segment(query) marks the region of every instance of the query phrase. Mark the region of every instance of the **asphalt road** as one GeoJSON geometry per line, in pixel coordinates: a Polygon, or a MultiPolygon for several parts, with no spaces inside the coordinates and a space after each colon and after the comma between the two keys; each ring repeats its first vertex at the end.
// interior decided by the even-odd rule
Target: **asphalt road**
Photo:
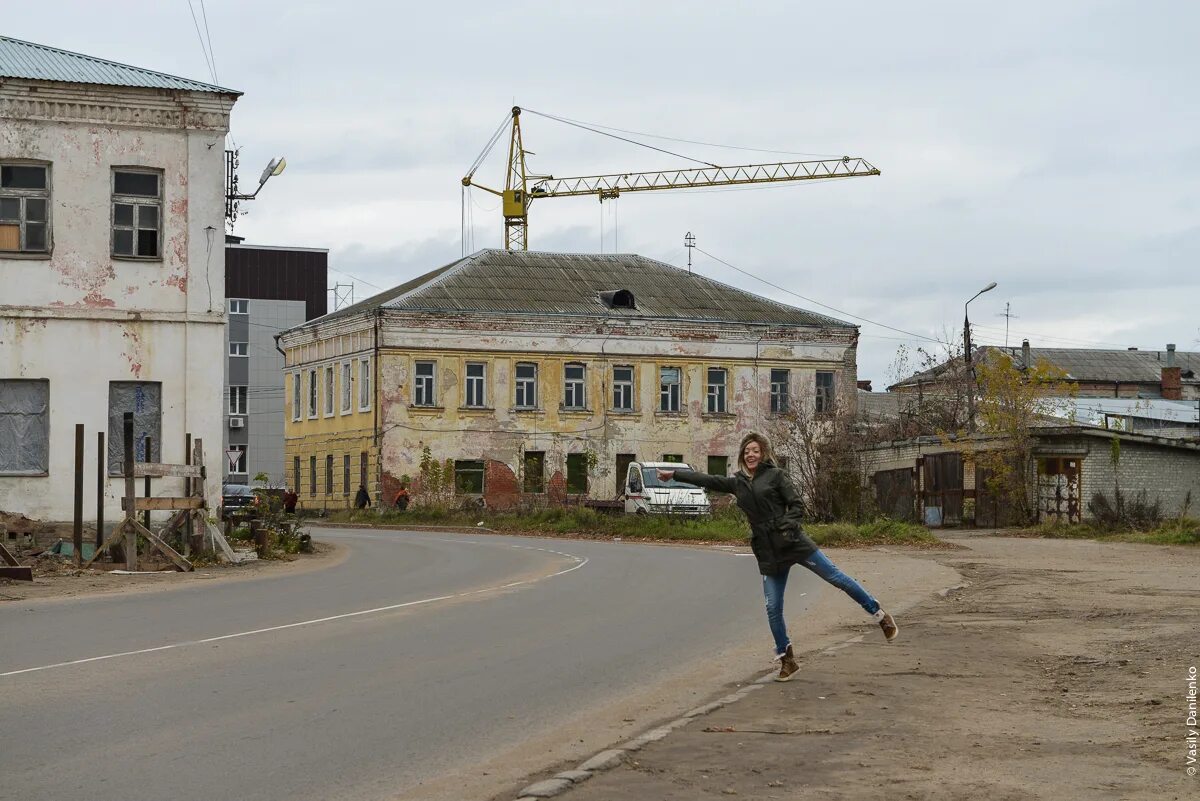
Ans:
{"type": "MultiPolygon", "coordinates": [[[[422,785],[461,772],[534,736],[545,737],[580,709],[618,703],[632,691],[666,681],[719,648],[753,639],[766,652],[767,640],[754,561],[711,549],[489,536],[320,529],[316,535],[350,551],[344,560],[318,571],[150,593],[0,604],[0,799],[27,801],[212,801],[308,801],[422,798],[422,785]]],[[[791,612],[806,600],[793,588],[791,612]]]]}

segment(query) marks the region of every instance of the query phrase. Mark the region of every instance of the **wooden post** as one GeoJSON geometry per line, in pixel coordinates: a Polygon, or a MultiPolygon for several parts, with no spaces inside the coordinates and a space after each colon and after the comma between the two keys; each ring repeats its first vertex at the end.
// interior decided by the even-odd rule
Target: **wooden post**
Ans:
{"type": "Polygon", "coordinates": [[[95,545],[97,550],[102,546],[104,539],[104,512],[107,465],[105,442],[105,433],[101,430],[98,434],[97,467],[97,508],[95,545]]]}
{"type": "MultiPolygon", "coordinates": [[[[144,461],[148,463],[152,461],[151,455],[152,453],[152,438],[147,436],[145,440],[145,452],[146,456],[144,461]]],[[[151,477],[147,475],[144,479],[144,497],[151,498],[151,477]]],[[[144,514],[143,525],[150,530],[151,522],[151,511],[147,508],[144,514]]]]}
{"type": "Polygon", "coordinates": [[[126,521],[125,526],[128,533],[125,541],[126,563],[127,569],[131,571],[137,570],[137,554],[138,536],[130,521],[136,520],[136,506],[135,499],[136,485],[134,475],[134,432],[133,413],[127,411],[123,416],[125,493],[126,502],[125,513],[126,521]]]}
{"type": "Polygon", "coordinates": [[[76,567],[80,567],[82,563],[82,552],[83,538],[82,529],[83,507],[83,488],[84,424],[76,424],[75,431],[74,522],[73,534],[74,562],[76,567]]]}
{"type": "MultiPolygon", "coordinates": [[[[183,542],[183,554],[185,558],[189,558],[191,554],[191,541],[193,534],[193,515],[188,515],[182,536],[183,542]]],[[[185,436],[185,464],[189,465],[193,464],[192,446],[192,435],[188,432],[185,436]]],[[[193,493],[193,482],[191,478],[184,478],[184,483],[185,495],[190,497],[193,493]]]]}

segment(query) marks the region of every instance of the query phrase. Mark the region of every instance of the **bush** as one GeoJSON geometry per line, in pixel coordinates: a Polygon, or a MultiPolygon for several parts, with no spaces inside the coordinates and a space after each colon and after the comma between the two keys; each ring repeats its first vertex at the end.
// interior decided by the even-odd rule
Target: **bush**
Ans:
{"type": "Polygon", "coordinates": [[[1160,500],[1156,497],[1153,502],[1149,501],[1146,490],[1141,490],[1128,500],[1120,490],[1116,489],[1114,493],[1115,503],[1110,501],[1104,493],[1096,491],[1088,505],[1089,512],[1096,523],[1101,527],[1113,530],[1122,529],[1130,529],[1138,531],[1148,531],[1159,526],[1163,519],[1160,500]]]}

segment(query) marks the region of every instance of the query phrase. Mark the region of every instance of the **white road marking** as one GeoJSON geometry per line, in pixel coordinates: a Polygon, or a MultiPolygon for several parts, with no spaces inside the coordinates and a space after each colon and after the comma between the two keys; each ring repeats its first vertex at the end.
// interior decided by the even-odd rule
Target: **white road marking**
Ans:
{"type": "MultiPolygon", "coordinates": [[[[577,563],[566,569],[544,576],[476,590],[424,599],[264,628],[154,647],[68,661],[0,673],[0,678],[119,658],[153,653],[251,636],[367,615],[459,598],[532,584],[578,570],[588,563],[589,558],[577,556],[556,551],[550,552],[573,560],[577,563]]],[[[447,541],[464,542],[460,539],[447,541]]]]}

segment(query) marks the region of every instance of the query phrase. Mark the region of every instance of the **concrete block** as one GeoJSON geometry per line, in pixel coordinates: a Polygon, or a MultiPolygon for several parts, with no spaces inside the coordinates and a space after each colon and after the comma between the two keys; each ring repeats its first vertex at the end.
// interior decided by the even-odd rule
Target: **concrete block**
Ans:
{"type": "Polygon", "coordinates": [[[557,774],[555,778],[570,780],[573,784],[578,784],[592,777],[592,772],[584,770],[571,770],[557,774]]]}
{"type": "Polygon", "coordinates": [[[530,798],[550,798],[558,795],[573,786],[573,781],[557,777],[537,782],[528,786],[520,791],[518,799],[530,798]]]}
{"type": "Polygon", "coordinates": [[[609,769],[621,763],[625,755],[625,751],[620,749],[610,749],[601,752],[579,766],[578,771],[596,771],[609,769]]]}

